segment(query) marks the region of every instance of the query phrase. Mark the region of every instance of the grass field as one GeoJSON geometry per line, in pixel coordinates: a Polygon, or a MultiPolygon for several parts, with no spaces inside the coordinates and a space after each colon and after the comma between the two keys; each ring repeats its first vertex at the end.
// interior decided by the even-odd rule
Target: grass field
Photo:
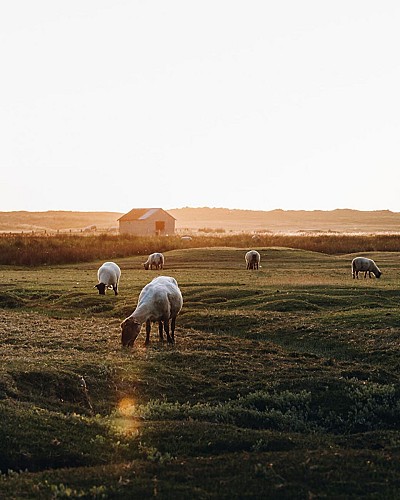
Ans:
{"type": "Polygon", "coordinates": [[[365,253],[377,262],[383,274],[381,279],[351,279],[351,254],[336,256],[301,250],[261,247],[261,270],[246,271],[243,248],[214,247],[173,250],[165,253],[166,265],[163,274],[174,276],[180,285],[185,304],[177,322],[175,347],[159,343],[156,325],[149,346],[144,348],[144,328],[133,349],[121,349],[119,323],[134,310],[140,289],[160,272],[142,269],[143,255],[118,259],[122,272],[119,296],[100,296],[94,288],[100,261],[62,266],[24,267],[0,266],[2,289],[0,297],[0,471],[0,498],[188,498],[192,499],[275,498],[400,498],[400,315],[399,310],[400,252],[365,253]]]}

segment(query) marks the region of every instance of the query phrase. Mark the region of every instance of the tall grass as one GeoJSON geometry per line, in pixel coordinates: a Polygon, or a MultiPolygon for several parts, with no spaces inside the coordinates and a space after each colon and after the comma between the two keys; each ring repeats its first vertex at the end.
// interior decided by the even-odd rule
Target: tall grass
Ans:
{"type": "Polygon", "coordinates": [[[112,259],[125,257],[133,255],[143,255],[157,251],[166,251],[176,248],[177,237],[170,238],[140,237],[101,234],[85,236],[71,235],[54,235],[45,237],[35,236],[9,236],[0,238],[0,264],[9,265],[31,266],[75,263],[103,259],[112,259]]]}
{"type": "Polygon", "coordinates": [[[112,235],[106,234],[83,236],[62,234],[43,237],[32,235],[9,235],[0,237],[0,265],[29,266],[64,264],[86,262],[103,259],[112,259],[140,255],[145,255],[156,251],[163,252],[175,249],[223,246],[245,248],[276,247],[287,247],[331,254],[340,254],[375,251],[382,251],[391,252],[400,251],[400,234],[328,234],[302,234],[294,235],[276,234],[254,235],[246,233],[227,235],[209,235],[193,236],[191,241],[181,240],[180,236],[156,237],[141,237],[126,235],[112,235]]]}

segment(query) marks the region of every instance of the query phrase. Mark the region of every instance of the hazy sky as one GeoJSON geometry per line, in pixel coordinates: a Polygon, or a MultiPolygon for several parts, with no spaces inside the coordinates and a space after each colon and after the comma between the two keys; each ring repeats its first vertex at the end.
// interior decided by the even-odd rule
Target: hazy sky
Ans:
{"type": "Polygon", "coordinates": [[[134,207],[220,207],[262,210],[351,208],[363,210],[400,209],[400,1],[338,0],[181,1],[150,0],[0,0],[0,187],[0,210],[77,210],[126,212],[134,207]]]}

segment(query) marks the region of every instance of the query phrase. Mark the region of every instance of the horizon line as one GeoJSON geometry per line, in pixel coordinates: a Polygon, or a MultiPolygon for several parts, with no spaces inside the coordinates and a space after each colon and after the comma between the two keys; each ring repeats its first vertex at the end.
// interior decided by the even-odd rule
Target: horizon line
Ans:
{"type": "MultiPolygon", "coordinates": [[[[346,208],[322,209],[317,208],[315,209],[283,209],[281,208],[267,209],[235,208],[225,207],[197,206],[184,206],[180,207],[166,208],[162,210],[183,210],[187,209],[192,210],[199,210],[203,209],[214,210],[242,211],[255,212],[277,212],[275,211],[284,212],[332,212],[339,211],[370,212],[377,212],[400,213],[399,211],[394,211],[386,208],[365,210],[366,209],[346,208]]],[[[64,209],[33,210],[32,210],[21,209],[19,210],[8,210],[0,211],[0,213],[45,213],[54,212],[77,213],[110,213],[123,214],[128,212],[109,210],[94,210],[64,209]]]]}

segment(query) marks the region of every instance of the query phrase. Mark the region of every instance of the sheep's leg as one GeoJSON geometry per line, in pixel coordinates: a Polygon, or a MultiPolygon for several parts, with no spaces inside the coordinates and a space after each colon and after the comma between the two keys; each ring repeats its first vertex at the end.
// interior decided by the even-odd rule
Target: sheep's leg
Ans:
{"type": "Polygon", "coordinates": [[[148,345],[150,341],[149,339],[150,339],[151,324],[150,320],[147,320],[146,323],[146,336],[145,345],[148,345]]]}
{"type": "Polygon", "coordinates": [[[171,323],[171,335],[173,343],[175,342],[174,335],[175,330],[176,318],[174,318],[176,317],[172,318],[171,323]]]}
{"type": "Polygon", "coordinates": [[[167,321],[164,321],[164,328],[167,338],[167,342],[171,344],[175,343],[174,342],[174,341],[170,334],[169,325],[169,320],[165,320],[167,321]]]}
{"type": "Polygon", "coordinates": [[[365,271],[364,276],[365,279],[367,276],[367,271],[365,271]]]}
{"type": "Polygon", "coordinates": [[[163,341],[163,326],[162,321],[160,321],[158,322],[159,332],[159,338],[162,343],[163,341]]]}
{"type": "Polygon", "coordinates": [[[112,284],[115,295],[118,295],[118,285],[116,284],[117,285],[113,285],[112,284]]]}

